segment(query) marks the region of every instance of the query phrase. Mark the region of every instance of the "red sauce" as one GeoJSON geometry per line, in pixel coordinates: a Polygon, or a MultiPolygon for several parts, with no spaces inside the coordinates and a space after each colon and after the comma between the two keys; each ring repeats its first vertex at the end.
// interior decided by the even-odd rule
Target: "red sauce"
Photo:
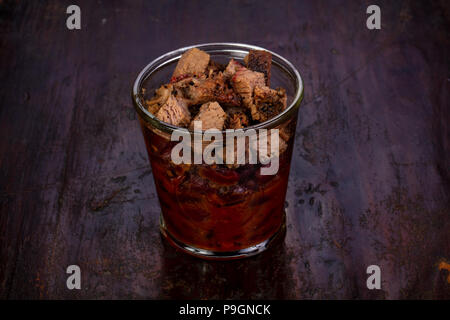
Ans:
{"type": "Polygon", "coordinates": [[[260,243],[268,239],[278,231],[283,221],[285,196],[286,194],[293,141],[289,141],[289,147],[280,157],[280,164],[278,174],[271,176],[260,176],[260,165],[244,165],[237,168],[229,168],[224,165],[188,165],[184,164],[176,165],[170,161],[170,151],[174,144],[144,126],[142,126],[164,220],[168,232],[179,241],[198,248],[216,251],[233,251],[246,248],[260,243]]]}

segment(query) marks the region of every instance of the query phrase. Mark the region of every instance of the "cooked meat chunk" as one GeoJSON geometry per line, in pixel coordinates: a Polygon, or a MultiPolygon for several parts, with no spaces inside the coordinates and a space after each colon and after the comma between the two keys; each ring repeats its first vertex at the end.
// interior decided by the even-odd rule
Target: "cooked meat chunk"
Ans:
{"type": "Polygon", "coordinates": [[[189,74],[182,74],[184,75],[177,76],[173,76],[170,80],[170,84],[179,82],[185,79],[191,78],[191,75],[189,74]]]}
{"type": "Polygon", "coordinates": [[[217,77],[204,79],[200,78],[194,78],[186,79],[175,86],[180,89],[188,105],[202,104],[209,101],[217,101],[221,104],[225,105],[236,106],[240,105],[241,101],[240,97],[230,88],[223,77],[218,75],[217,77]]]}
{"type": "Polygon", "coordinates": [[[240,129],[246,127],[248,124],[248,119],[245,113],[236,113],[227,118],[227,128],[230,129],[240,129]]]}
{"type": "Polygon", "coordinates": [[[191,117],[188,108],[186,104],[183,100],[175,98],[172,94],[158,111],[155,116],[160,120],[173,125],[178,126],[184,126],[189,124],[191,117]]]}
{"type": "Polygon", "coordinates": [[[214,78],[220,76],[220,73],[224,70],[224,66],[212,60],[210,60],[209,65],[208,65],[205,73],[207,78],[214,78]]]}
{"type": "Polygon", "coordinates": [[[259,86],[254,89],[254,93],[253,102],[250,108],[251,112],[252,119],[262,122],[267,120],[275,116],[281,112],[286,108],[287,98],[285,90],[281,88],[275,90],[265,86],[259,86]]]}
{"type": "Polygon", "coordinates": [[[237,70],[244,68],[240,63],[233,59],[231,59],[225,69],[223,73],[223,74],[227,79],[231,79],[234,74],[235,74],[237,70]]]}
{"type": "Polygon", "coordinates": [[[225,125],[227,129],[238,129],[247,127],[249,124],[249,120],[247,115],[244,109],[239,107],[231,107],[226,110],[226,111],[228,115],[225,125]]]}
{"type": "Polygon", "coordinates": [[[194,48],[185,52],[181,57],[177,65],[173,74],[173,77],[176,78],[184,75],[188,75],[201,74],[205,72],[208,65],[210,61],[210,56],[205,52],[196,48],[194,48]]]}
{"type": "Polygon", "coordinates": [[[255,87],[260,86],[265,86],[264,74],[262,73],[252,71],[243,67],[243,68],[238,69],[232,79],[232,84],[235,90],[241,97],[243,101],[244,106],[250,108],[252,101],[253,91],[255,87]]]}
{"type": "Polygon", "coordinates": [[[147,106],[147,110],[151,113],[155,115],[162,105],[166,102],[170,95],[173,88],[171,85],[164,85],[155,91],[155,95],[152,99],[148,100],[145,100],[145,105],[147,106]]]}
{"type": "Polygon", "coordinates": [[[227,116],[220,105],[215,101],[213,102],[209,102],[202,105],[196,117],[192,121],[189,127],[192,131],[194,128],[194,121],[202,121],[202,130],[212,129],[214,128],[219,130],[223,130],[224,123],[227,116]]]}
{"type": "Polygon", "coordinates": [[[270,84],[270,74],[272,59],[272,55],[270,52],[259,50],[250,50],[248,54],[244,59],[244,62],[248,69],[259,72],[264,73],[266,81],[266,85],[269,86],[270,84]]]}
{"type": "MultiPolygon", "coordinates": [[[[202,120],[204,130],[212,128],[223,129],[242,129],[256,123],[266,121],[282,112],[286,108],[287,102],[286,90],[282,89],[271,89],[269,85],[271,73],[272,54],[266,51],[252,50],[245,56],[243,64],[231,58],[226,66],[213,61],[208,53],[193,47],[183,54],[177,64],[169,83],[156,90],[154,97],[148,100],[144,100],[147,109],[159,119],[172,125],[193,128],[193,121],[202,120]]],[[[292,132],[287,130],[280,131],[280,136],[285,140],[292,136],[292,132]]]]}

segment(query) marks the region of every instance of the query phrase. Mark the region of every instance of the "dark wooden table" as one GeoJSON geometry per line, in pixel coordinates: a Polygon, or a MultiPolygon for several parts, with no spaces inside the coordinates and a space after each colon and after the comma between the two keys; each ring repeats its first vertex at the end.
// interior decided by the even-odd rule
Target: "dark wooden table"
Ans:
{"type": "Polygon", "coordinates": [[[450,250],[450,188],[449,39],[450,7],[448,1],[376,1],[381,8],[382,30],[367,30],[366,25],[368,1],[233,1],[229,2],[181,1],[80,1],[82,30],[66,29],[66,9],[73,1],[1,1],[0,11],[0,298],[65,299],[94,298],[184,298],[207,299],[275,298],[284,299],[323,298],[450,298],[449,268],[450,250]],[[296,64],[305,81],[305,98],[301,106],[287,199],[287,231],[284,241],[260,256],[240,261],[208,262],[184,255],[162,241],[158,227],[159,206],[143,140],[130,96],[131,85],[139,71],[151,60],[168,51],[191,44],[221,41],[251,43],[277,52],[296,64]],[[379,264],[382,274],[382,290],[366,289],[366,267],[379,264]],[[68,290],[66,268],[72,264],[81,266],[82,290],[68,290]]]}

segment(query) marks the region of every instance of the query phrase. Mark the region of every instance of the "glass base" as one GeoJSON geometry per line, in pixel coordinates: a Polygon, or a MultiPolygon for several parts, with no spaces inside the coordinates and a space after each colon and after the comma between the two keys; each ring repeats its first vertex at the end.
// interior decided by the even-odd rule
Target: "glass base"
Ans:
{"type": "Polygon", "coordinates": [[[283,220],[278,230],[268,239],[260,243],[247,248],[234,251],[225,252],[221,251],[214,251],[198,248],[184,243],[178,240],[168,232],[162,213],[160,216],[160,231],[164,238],[174,247],[183,251],[184,252],[199,258],[210,260],[229,260],[247,258],[258,254],[268,249],[269,246],[284,235],[286,230],[285,219],[285,212],[283,215],[283,220]]]}

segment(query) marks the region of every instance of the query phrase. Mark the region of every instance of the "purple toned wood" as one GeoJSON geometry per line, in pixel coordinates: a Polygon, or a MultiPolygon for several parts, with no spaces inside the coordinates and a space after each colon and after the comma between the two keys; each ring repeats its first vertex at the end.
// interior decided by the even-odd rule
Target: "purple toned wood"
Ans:
{"type": "Polygon", "coordinates": [[[365,26],[367,1],[248,1],[207,4],[203,1],[158,2],[78,1],[82,11],[82,30],[70,32],[65,26],[67,1],[28,2],[0,1],[0,297],[41,299],[120,298],[186,298],[190,299],[289,298],[450,298],[450,284],[446,282],[448,271],[439,269],[439,263],[450,261],[450,136],[448,59],[449,55],[449,2],[381,1],[382,30],[370,31],[365,26]],[[158,228],[159,207],[144,144],[130,97],[131,85],[139,70],[154,58],[170,50],[199,42],[243,42],[262,46],[284,55],[297,66],[305,81],[305,98],[301,107],[287,201],[287,229],[285,241],[259,256],[242,261],[206,262],[180,254],[162,241],[158,228]],[[72,263],[82,267],[82,290],[67,291],[65,268],[72,263]],[[382,290],[366,289],[366,268],[375,263],[382,269],[382,290]]]}

